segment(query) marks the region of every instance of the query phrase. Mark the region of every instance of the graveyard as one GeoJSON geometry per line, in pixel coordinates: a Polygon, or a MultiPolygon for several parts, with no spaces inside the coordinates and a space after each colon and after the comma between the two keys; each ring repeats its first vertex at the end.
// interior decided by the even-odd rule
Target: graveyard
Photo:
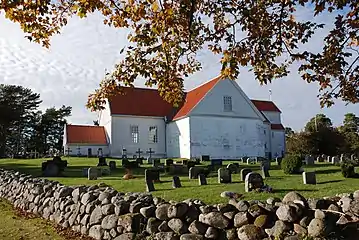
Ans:
{"type": "MultiPolygon", "coordinates": [[[[206,172],[196,171],[190,171],[185,167],[178,167],[177,171],[163,169],[154,173],[159,180],[151,181],[150,188],[152,195],[168,200],[181,201],[187,199],[199,199],[208,204],[229,202],[227,198],[221,197],[221,192],[228,191],[238,193],[246,200],[264,200],[270,197],[277,197],[281,198],[290,191],[296,191],[307,198],[318,198],[328,196],[334,196],[339,193],[352,192],[359,183],[359,178],[343,178],[340,167],[327,162],[316,162],[310,165],[304,165],[303,168],[308,178],[315,174],[314,184],[304,184],[302,174],[285,175],[276,162],[271,162],[270,170],[266,173],[262,172],[260,163],[246,163],[235,161],[222,161],[222,166],[218,165],[206,172]],[[245,191],[245,182],[241,177],[240,169],[244,169],[262,176],[264,184],[270,187],[272,192],[245,191]],[[225,172],[229,163],[239,164],[239,168],[232,170],[230,179],[218,179],[218,172],[225,172]],[[172,187],[174,177],[176,181],[176,188],[172,187]]],[[[122,164],[122,159],[104,159],[106,166],[99,166],[99,158],[75,157],[62,157],[60,164],[62,170],[55,178],[44,174],[44,163],[51,166],[51,159],[0,159],[0,168],[11,169],[38,177],[54,180],[66,185],[94,185],[100,183],[105,183],[120,192],[146,192],[148,187],[145,175],[154,175],[150,172],[155,163],[159,168],[166,166],[166,159],[155,160],[153,164],[148,164],[145,159],[138,167],[131,167],[130,173],[122,164]],[[94,180],[89,180],[88,171],[90,167],[98,173],[94,180]],[[102,173],[97,172],[101,167],[102,173]]],[[[209,168],[211,161],[203,161],[195,165],[194,169],[209,168]]],[[[187,164],[185,160],[174,159],[174,163],[179,162],[187,164]]],[[[128,160],[127,164],[134,164],[135,160],[128,160]]]]}

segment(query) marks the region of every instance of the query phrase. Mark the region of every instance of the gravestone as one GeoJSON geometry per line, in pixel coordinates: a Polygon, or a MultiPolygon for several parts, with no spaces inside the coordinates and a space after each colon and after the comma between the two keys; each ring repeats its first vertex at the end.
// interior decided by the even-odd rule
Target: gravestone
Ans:
{"type": "Polygon", "coordinates": [[[249,158],[249,156],[246,160],[246,163],[249,164],[254,164],[256,162],[256,158],[249,158]]]}
{"type": "Polygon", "coordinates": [[[199,160],[204,161],[210,161],[210,155],[201,155],[201,159],[199,160]]]}
{"type": "Polygon", "coordinates": [[[147,192],[151,192],[155,191],[155,189],[154,184],[152,180],[147,180],[146,178],[146,190],[147,192]]]}
{"type": "Polygon", "coordinates": [[[265,167],[267,166],[262,166],[261,171],[262,169],[262,176],[263,178],[270,177],[269,171],[270,170],[265,167]]]}
{"type": "Polygon", "coordinates": [[[48,177],[56,177],[60,175],[60,171],[59,167],[56,163],[52,162],[51,162],[47,164],[43,173],[43,176],[48,177]]]}
{"type": "Polygon", "coordinates": [[[161,181],[160,180],[160,171],[157,169],[146,169],[145,172],[145,179],[146,181],[149,180],[157,182],[161,181]]]}
{"type": "Polygon", "coordinates": [[[225,168],[222,168],[218,169],[218,183],[230,183],[232,182],[231,173],[229,169],[225,168]]]}
{"type": "Polygon", "coordinates": [[[141,156],[141,154],[144,152],[140,150],[142,149],[138,148],[139,149],[135,152],[138,154],[138,158],[141,159],[142,159],[141,156]]]}
{"type": "Polygon", "coordinates": [[[194,158],[193,160],[195,163],[197,165],[201,164],[201,159],[199,158],[194,158]]]}
{"type": "Polygon", "coordinates": [[[97,156],[99,157],[103,157],[103,152],[102,148],[99,148],[97,151],[97,156]]]}
{"type": "Polygon", "coordinates": [[[261,168],[263,168],[263,167],[267,169],[268,170],[270,170],[271,163],[270,160],[266,159],[263,159],[260,163],[261,168]]]}
{"type": "Polygon", "coordinates": [[[339,157],[335,156],[333,156],[331,162],[333,164],[338,164],[340,160],[339,157]]]}
{"type": "Polygon", "coordinates": [[[321,162],[321,158],[322,160],[321,156],[317,156],[316,160],[317,162],[321,162]]]}
{"type": "Polygon", "coordinates": [[[108,166],[107,161],[106,163],[106,158],[104,157],[100,157],[98,161],[98,162],[97,166],[108,166]]]}
{"type": "Polygon", "coordinates": [[[282,158],[280,157],[276,157],[276,162],[278,166],[281,166],[282,158]]]}
{"type": "Polygon", "coordinates": [[[127,154],[127,150],[128,149],[124,148],[122,150],[122,160],[127,160],[128,159],[127,154]]]}
{"type": "Polygon", "coordinates": [[[199,185],[207,185],[207,183],[206,176],[203,174],[199,174],[198,177],[199,185]]]}
{"type": "Polygon", "coordinates": [[[142,165],[143,164],[143,160],[145,160],[141,157],[137,157],[139,158],[136,158],[136,161],[138,165],[142,165]]]}
{"type": "Polygon", "coordinates": [[[254,172],[251,172],[247,174],[245,180],[245,192],[249,192],[253,190],[262,189],[264,186],[264,184],[262,176],[258,173],[254,172]]]}
{"type": "Polygon", "coordinates": [[[311,155],[306,155],[305,158],[305,164],[309,166],[314,165],[314,157],[311,155]]]}
{"type": "Polygon", "coordinates": [[[169,167],[169,174],[172,175],[179,175],[186,174],[188,173],[188,169],[187,166],[185,166],[181,164],[174,164],[170,166],[169,167]]]}
{"type": "Polygon", "coordinates": [[[241,177],[241,181],[245,181],[246,175],[252,172],[252,170],[248,168],[245,168],[241,170],[240,173],[241,177]]]}
{"type": "Polygon", "coordinates": [[[152,164],[153,162],[153,167],[158,167],[156,166],[160,164],[160,159],[153,159],[152,164]]]}
{"type": "Polygon", "coordinates": [[[345,157],[344,154],[341,154],[340,159],[340,163],[343,163],[345,161],[345,157]]]}
{"type": "Polygon", "coordinates": [[[92,157],[92,149],[90,148],[88,148],[87,155],[87,157],[92,157]]]}
{"type": "Polygon", "coordinates": [[[165,165],[168,166],[170,166],[174,164],[174,163],[173,159],[166,159],[165,161],[165,165]]]}
{"type": "Polygon", "coordinates": [[[180,188],[181,186],[180,178],[177,176],[173,176],[172,187],[175,188],[180,188]]]}
{"type": "Polygon", "coordinates": [[[354,153],[353,155],[352,153],[350,158],[352,162],[353,160],[354,162],[355,157],[354,153]]]}
{"type": "Polygon", "coordinates": [[[306,184],[316,184],[316,176],[315,172],[304,172],[302,173],[303,179],[303,183],[306,184]]]}
{"type": "Polygon", "coordinates": [[[153,159],[151,157],[147,157],[147,164],[153,164],[153,159]]]}
{"type": "Polygon", "coordinates": [[[239,169],[238,165],[231,163],[227,165],[227,170],[228,168],[231,172],[231,173],[235,174],[239,172],[239,169]]]}
{"type": "Polygon", "coordinates": [[[125,168],[130,169],[139,168],[139,164],[137,160],[131,161],[127,159],[126,160],[122,160],[122,166],[125,168]]]}
{"type": "Polygon", "coordinates": [[[116,162],[115,161],[111,161],[110,160],[109,165],[110,170],[115,170],[116,168],[116,162]]]}
{"type": "Polygon", "coordinates": [[[161,172],[165,172],[165,164],[163,163],[159,163],[154,167],[157,169],[161,172]]]}
{"type": "Polygon", "coordinates": [[[189,179],[197,179],[199,174],[205,174],[205,169],[203,167],[199,167],[193,166],[195,167],[191,167],[189,170],[189,179]]]}
{"type": "Polygon", "coordinates": [[[329,156],[328,155],[326,160],[329,164],[331,161],[331,157],[329,156]]]}
{"type": "Polygon", "coordinates": [[[98,173],[98,169],[97,168],[93,168],[92,167],[88,168],[88,180],[97,180],[98,173]]]}
{"type": "Polygon", "coordinates": [[[195,166],[196,164],[196,162],[194,161],[188,161],[187,164],[187,168],[190,169],[190,168],[195,166]]]}
{"type": "Polygon", "coordinates": [[[222,166],[222,161],[223,163],[222,159],[211,159],[211,165],[214,166],[222,166]]]}

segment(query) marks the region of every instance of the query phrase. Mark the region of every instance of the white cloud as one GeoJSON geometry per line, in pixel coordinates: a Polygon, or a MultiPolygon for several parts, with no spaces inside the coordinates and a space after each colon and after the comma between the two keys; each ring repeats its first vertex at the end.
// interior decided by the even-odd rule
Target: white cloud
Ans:
{"type": "MultiPolygon", "coordinates": [[[[87,97],[98,85],[104,74],[105,69],[111,70],[120,57],[119,50],[128,43],[126,31],[109,28],[102,23],[101,16],[94,14],[85,19],[74,18],[69,21],[69,25],[64,28],[62,34],[52,38],[52,47],[48,50],[35,43],[30,43],[24,36],[18,25],[5,19],[3,15],[0,15],[0,82],[7,84],[18,84],[28,87],[41,94],[43,102],[42,108],[65,105],[73,107],[73,113],[68,121],[79,124],[92,124],[92,120],[96,119],[96,115],[85,108],[87,97]]],[[[239,78],[238,82],[250,98],[261,99],[269,99],[269,89],[273,91],[272,99],[282,111],[282,117],[284,125],[299,129],[313,116],[317,113],[322,112],[328,115],[338,125],[346,112],[353,112],[359,115],[359,107],[354,105],[346,107],[340,102],[330,109],[321,110],[316,96],[318,92],[316,84],[306,84],[295,71],[287,77],[276,81],[271,84],[262,87],[254,79],[253,74],[243,69],[239,78]]],[[[203,64],[203,71],[195,74],[185,81],[185,88],[190,89],[218,75],[220,68],[218,58],[207,52],[201,52],[199,56],[203,64]]],[[[321,38],[314,38],[309,45],[312,50],[321,46],[321,38]]],[[[144,86],[143,82],[138,82],[138,86],[144,86]]]]}

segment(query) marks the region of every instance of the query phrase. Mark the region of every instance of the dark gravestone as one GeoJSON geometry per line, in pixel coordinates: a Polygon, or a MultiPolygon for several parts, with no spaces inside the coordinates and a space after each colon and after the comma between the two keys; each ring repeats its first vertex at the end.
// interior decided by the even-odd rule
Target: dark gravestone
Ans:
{"type": "Polygon", "coordinates": [[[92,149],[90,148],[88,148],[87,157],[92,157],[92,149]]]}
{"type": "Polygon", "coordinates": [[[264,166],[263,165],[261,169],[262,171],[262,176],[263,178],[270,177],[269,170],[264,166]]]}
{"type": "Polygon", "coordinates": [[[153,163],[152,161],[153,165],[153,167],[155,167],[160,164],[160,159],[153,159],[153,163]]]}
{"type": "Polygon", "coordinates": [[[185,165],[187,165],[189,161],[187,160],[182,160],[182,164],[185,165]]]}
{"type": "Polygon", "coordinates": [[[160,181],[160,171],[157,169],[146,169],[145,172],[145,178],[146,182],[148,180],[158,182],[160,181]]]}
{"type": "Polygon", "coordinates": [[[169,167],[169,174],[174,175],[180,175],[188,173],[188,170],[187,166],[185,166],[181,164],[174,164],[170,166],[169,167]]]}
{"type": "Polygon", "coordinates": [[[211,161],[211,165],[214,166],[222,166],[222,159],[212,159],[211,161]]]}
{"type": "Polygon", "coordinates": [[[116,162],[115,161],[111,161],[110,160],[109,165],[110,170],[115,170],[116,168],[116,162]]]}
{"type": "Polygon", "coordinates": [[[83,169],[82,173],[83,177],[87,177],[88,175],[88,168],[83,168],[83,169]]]}
{"type": "Polygon", "coordinates": [[[128,160],[122,160],[122,166],[125,168],[130,169],[139,168],[139,164],[137,160],[132,161],[128,160]]]}
{"type": "Polygon", "coordinates": [[[196,162],[194,161],[188,161],[187,166],[188,169],[190,169],[190,168],[195,166],[196,164],[196,162]]]}
{"type": "Polygon", "coordinates": [[[42,163],[42,169],[43,175],[48,176],[58,176],[64,171],[68,164],[69,163],[65,160],[60,160],[62,159],[58,156],[56,156],[51,160],[49,160],[42,163]],[[56,165],[56,167],[52,166],[54,165],[56,165]],[[49,166],[50,164],[51,166],[49,166]]]}
{"type": "Polygon", "coordinates": [[[139,156],[136,160],[136,161],[138,165],[142,165],[143,163],[144,158],[140,157],[139,156]]]}
{"type": "Polygon", "coordinates": [[[218,183],[231,183],[232,181],[231,175],[231,171],[229,169],[225,168],[221,168],[219,169],[218,170],[218,183]]]}
{"type": "Polygon", "coordinates": [[[174,162],[173,159],[166,159],[165,164],[166,166],[170,166],[173,165],[174,162]]]}
{"type": "Polygon", "coordinates": [[[253,190],[259,190],[263,188],[264,186],[264,184],[262,176],[258,173],[254,172],[251,172],[247,174],[245,180],[245,192],[249,192],[253,190]]]}
{"type": "Polygon", "coordinates": [[[47,164],[43,173],[44,176],[47,177],[56,177],[60,175],[60,171],[59,167],[56,163],[52,162],[51,162],[47,164]]]}
{"type": "Polygon", "coordinates": [[[200,158],[196,158],[192,160],[196,163],[194,164],[198,165],[201,164],[201,159],[200,158]]]}
{"type": "Polygon", "coordinates": [[[240,173],[241,175],[241,181],[245,181],[245,179],[246,175],[252,172],[252,170],[248,168],[243,168],[245,169],[242,169],[240,173]]]}
{"type": "Polygon", "coordinates": [[[210,161],[210,156],[208,155],[202,155],[200,160],[203,161],[210,161]]]}
{"type": "Polygon", "coordinates": [[[239,168],[238,165],[236,165],[232,163],[231,163],[227,165],[227,170],[228,168],[231,172],[232,173],[234,174],[239,172],[239,168]]]}
{"type": "Polygon", "coordinates": [[[173,176],[172,187],[175,188],[180,188],[181,186],[180,178],[177,176],[173,176]]]}
{"type": "Polygon", "coordinates": [[[207,185],[207,183],[206,176],[203,174],[199,174],[198,177],[199,185],[207,185]]]}
{"type": "Polygon", "coordinates": [[[96,168],[88,168],[88,175],[87,173],[88,177],[88,180],[97,180],[98,174],[98,169],[96,168]]]}
{"type": "Polygon", "coordinates": [[[161,172],[165,172],[165,164],[163,163],[159,163],[154,167],[157,169],[161,172]]]}
{"type": "Polygon", "coordinates": [[[316,176],[315,172],[304,172],[302,173],[303,179],[303,183],[306,184],[316,184],[316,176]]]}
{"type": "Polygon", "coordinates": [[[98,162],[97,166],[108,166],[107,161],[106,163],[106,158],[104,157],[100,157],[98,162]]]}
{"type": "Polygon", "coordinates": [[[155,191],[154,184],[152,180],[147,180],[146,178],[146,191],[149,192],[155,191]]]}
{"type": "Polygon", "coordinates": [[[189,170],[189,179],[197,179],[199,174],[204,174],[204,169],[203,167],[199,167],[193,166],[195,167],[191,167],[189,170]]]}

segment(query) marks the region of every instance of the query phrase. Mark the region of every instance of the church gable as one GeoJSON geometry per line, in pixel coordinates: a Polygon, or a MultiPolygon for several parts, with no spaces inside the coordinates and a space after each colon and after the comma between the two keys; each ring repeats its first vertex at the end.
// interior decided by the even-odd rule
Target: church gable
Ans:
{"type": "Polygon", "coordinates": [[[238,85],[237,83],[228,79],[224,79],[217,82],[210,91],[207,92],[204,97],[193,109],[189,115],[206,115],[219,116],[236,117],[258,119],[265,121],[265,119],[261,113],[254,105],[238,85]]]}

